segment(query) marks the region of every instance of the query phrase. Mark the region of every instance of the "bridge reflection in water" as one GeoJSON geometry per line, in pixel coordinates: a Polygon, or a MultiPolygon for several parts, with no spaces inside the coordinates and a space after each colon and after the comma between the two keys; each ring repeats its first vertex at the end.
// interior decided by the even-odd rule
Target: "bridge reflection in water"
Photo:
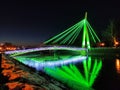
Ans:
{"type": "Polygon", "coordinates": [[[102,66],[102,61],[101,59],[97,60],[99,59],[91,59],[91,57],[88,57],[88,59],[84,60],[78,64],[79,63],[75,64],[72,64],[72,63],[68,65],[63,65],[59,67],[45,67],[44,69],[46,73],[59,80],[60,81],[61,81],[66,84],[70,87],[76,90],[79,90],[81,88],[91,88],[96,79],[98,75],[100,70],[101,70],[102,66]]]}
{"type": "Polygon", "coordinates": [[[45,72],[47,74],[60,81],[70,87],[71,89],[76,90],[83,89],[88,90],[92,89],[92,85],[93,85],[96,79],[99,75],[99,73],[102,67],[102,62],[101,58],[93,58],[89,56],[83,56],[79,54],[71,55],[66,53],[65,50],[60,50],[58,54],[57,52],[55,57],[53,52],[52,56],[51,53],[46,53],[46,51],[43,53],[42,54],[40,53],[44,51],[42,50],[43,51],[36,52],[36,51],[28,53],[29,52],[22,54],[24,53],[19,53],[19,55],[17,51],[17,55],[15,52],[14,54],[12,53],[11,57],[12,57],[22,63],[34,68],[36,68],[36,70],[41,71],[41,70],[45,72]]]}
{"type": "Polygon", "coordinates": [[[57,35],[44,42],[45,45],[54,45],[56,44],[61,46],[44,47],[32,49],[23,50],[9,51],[5,52],[5,54],[9,54],[10,56],[11,57],[31,67],[33,67],[40,71],[41,70],[42,70],[54,78],[55,78],[69,86],[71,88],[77,90],[82,90],[80,89],[85,88],[84,90],[88,89],[90,90],[97,77],[99,72],[102,67],[102,61],[99,57],[99,59],[95,58],[91,58],[90,56],[86,56],[88,55],[87,50],[88,49],[91,49],[92,46],[96,45],[96,43],[101,42],[99,38],[89,23],[87,19],[87,11],[85,14],[85,18],[69,28],[57,35]],[[83,48],[69,47],[64,47],[60,45],[74,46],[78,46],[79,45],[83,48]],[[87,49],[85,49],[86,46],[87,49]]]}
{"type": "Polygon", "coordinates": [[[117,73],[120,74],[120,59],[116,59],[116,60],[115,64],[117,73]]]}

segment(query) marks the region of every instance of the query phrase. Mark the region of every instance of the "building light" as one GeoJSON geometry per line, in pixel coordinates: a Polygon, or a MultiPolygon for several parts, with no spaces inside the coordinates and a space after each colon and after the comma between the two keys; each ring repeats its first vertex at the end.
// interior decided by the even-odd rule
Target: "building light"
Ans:
{"type": "Polygon", "coordinates": [[[100,46],[105,46],[105,43],[101,43],[100,46]]]}
{"type": "Polygon", "coordinates": [[[120,42],[115,42],[115,45],[118,45],[119,43],[120,42]]]}

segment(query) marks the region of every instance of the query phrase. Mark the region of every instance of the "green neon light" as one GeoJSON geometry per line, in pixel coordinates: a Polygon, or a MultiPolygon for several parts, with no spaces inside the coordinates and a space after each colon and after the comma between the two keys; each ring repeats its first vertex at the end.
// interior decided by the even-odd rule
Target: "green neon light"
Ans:
{"type": "Polygon", "coordinates": [[[73,40],[70,38],[74,38],[73,37],[76,32],[76,28],[72,33],[68,35],[68,37],[64,39],[64,40],[60,43],[65,42],[63,43],[70,42],[69,40],[73,40]]]}
{"type": "Polygon", "coordinates": [[[84,24],[83,35],[82,46],[84,49],[85,45],[85,40],[86,28],[86,19],[84,19],[84,24]]]}
{"type": "Polygon", "coordinates": [[[76,39],[80,32],[82,27],[79,25],[81,27],[76,28],[76,32],[75,33],[73,37],[72,35],[72,38],[69,42],[69,44],[73,43],[76,39]]]}
{"type": "Polygon", "coordinates": [[[80,33],[80,32],[82,28],[82,27],[79,28],[80,30],[79,29],[77,33],[76,31],[75,38],[73,38],[73,41],[71,43],[72,45],[77,38],[80,33]]]}
{"type": "Polygon", "coordinates": [[[86,34],[87,38],[86,37],[87,40],[87,48],[90,48],[90,43],[88,31],[87,29],[86,32],[87,36],[86,34]]]}
{"type": "Polygon", "coordinates": [[[69,41],[68,44],[69,45],[72,41],[76,34],[77,28],[73,33],[75,34],[71,35],[71,38],[67,40],[69,41]]]}
{"type": "MultiPolygon", "coordinates": [[[[61,36],[61,37],[52,42],[55,43],[61,40],[61,39],[64,39],[64,37],[66,37],[67,36],[67,38],[71,36],[69,34],[74,34],[72,33],[72,29],[67,32],[61,36]],[[69,36],[67,36],[68,34],[69,36]],[[70,33],[71,32],[71,33],[70,33]]],[[[73,29],[74,29],[75,27],[73,29]]]]}
{"type": "MultiPolygon", "coordinates": [[[[92,32],[89,25],[88,26],[88,28],[91,35],[94,42],[95,44],[96,42],[96,41],[92,32]]],[[[88,24],[88,22],[86,23],[88,24]]]]}
{"type": "Polygon", "coordinates": [[[100,42],[100,39],[99,38],[93,29],[89,23],[88,22],[88,27],[89,25],[90,29],[93,33],[99,42],[100,42]]]}
{"type": "Polygon", "coordinates": [[[63,82],[64,83],[65,83],[70,87],[76,89],[78,89],[78,87],[85,87],[89,88],[92,87],[93,83],[94,83],[96,78],[97,78],[98,74],[99,73],[101,68],[102,68],[102,61],[101,59],[97,60],[99,59],[92,60],[91,57],[88,57],[88,60],[84,60],[81,64],[83,64],[83,69],[78,69],[77,66],[76,66],[72,64],[68,65],[69,66],[54,67],[50,68],[52,67],[45,67],[44,69],[46,73],[59,80],[63,82]],[[85,70],[84,71],[82,74],[81,70],[85,70]]]}
{"type": "Polygon", "coordinates": [[[74,27],[73,25],[72,27],[71,27],[68,29],[59,34],[48,40],[43,43],[46,44],[57,38],[59,38],[60,35],[64,34],[68,31],[70,31],[68,30],[74,27]]]}
{"type": "MultiPolygon", "coordinates": [[[[52,41],[56,39],[58,39],[61,37],[64,38],[67,37],[63,34],[67,34],[66,33],[68,34],[68,32],[73,31],[76,27],[78,25],[84,21],[81,21],[79,22],[66,30],[63,32],[59,34],[48,40],[43,43],[45,44],[50,43],[52,41]],[[63,37],[62,35],[63,35],[65,36],[63,37]]],[[[58,40],[58,41],[59,41],[60,40],[58,40]]]]}
{"type": "Polygon", "coordinates": [[[87,30],[86,23],[87,17],[87,13],[86,11],[85,16],[84,23],[83,34],[82,47],[85,48],[85,40],[86,36],[85,38],[86,34],[86,28],[87,30]]]}
{"type": "Polygon", "coordinates": [[[90,71],[91,65],[91,57],[88,57],[88,71],[90,71]]]}
{"type": "Polygon", "coordinates": [[[75,40],[78,40],[78,36],[82,34],[80,34],[83,28],[83,35],[82,39],[80,38],[81,41],[79,42],[82,42],[82,45],[79,45],[83,47],[83,48],[87,47],[85,48],[90,48],[91,47],[90,43],[92,42],[96,44],[98,40],[99,43],[100,41],[100,40],[89,23],[87,20],[87,11],[85,14],[85,18],[76,24],[69,28],[63,32],[46,41],[45,40],[44,44],[53,44],[64,45],[62,44],[71,45],[75,45],[73,44],[77,41],[75,40]],[[93,38],[90,38],[91,37],[93,38]]]}

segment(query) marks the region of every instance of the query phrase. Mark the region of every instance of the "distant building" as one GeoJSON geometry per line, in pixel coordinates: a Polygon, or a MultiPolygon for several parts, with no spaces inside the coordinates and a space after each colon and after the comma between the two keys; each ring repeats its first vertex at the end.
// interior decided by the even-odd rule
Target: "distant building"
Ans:
{"type": "Polygon", "coordinates": [[[17,46],[16,46],[11,43],[6,42],[4,43],[0,43],[0,52],[9,51],[18,49],[17,48],[17,46]]]}

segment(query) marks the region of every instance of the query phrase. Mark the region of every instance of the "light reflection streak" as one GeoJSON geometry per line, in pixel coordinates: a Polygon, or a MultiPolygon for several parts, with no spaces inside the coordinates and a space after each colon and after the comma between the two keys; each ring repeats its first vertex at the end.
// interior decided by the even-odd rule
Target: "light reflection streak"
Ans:
{"type": "Polygon", "coordinates": [[[120,59],[116,59],[116,66],[115,64],[117,72],[118,73],[120,74],[120,59]]]}
{"type": "Polygon", "coordinates": [[[67,65],[63,65],[59,67],[45,67],[44,69],[47,74],[61,81],[66,84],[72,88],[74,88],[74,90],[81,90],[80,88],[81,87],[85,88],[83,89],[82,90],[90,90],[90,89],[94,83],[99,74],[100,71],[102,67],[102,61],[101,59],[97,59],[97,58],[93,60],[92,58],[91,60],[91,56],[90,58],[89,56],[87,60],[83,60],[80,65],[84,67],[82,68],[78,68],[76,65],[72,64],[67,65]],[[82,72],[83,71],[85,72],[82,72]]]}
{"type": "Polygon", "coordinates": [[[22,58],[18,57],[19,58],[15,57],[14,56],[15,59],[29,66],[37,69],[37,70],[41,70],[43,67],[47,67],[56,66],[65,65],[70,63],[74,63],[81,62],[81,61],[86,59],[88,57],[84,56],[73,56],[73,57],[66,59],[58,60],[54,61],[50,60],[52,61],[40,61],[32,60],[24,58],[20,57],[22,58]]]}

